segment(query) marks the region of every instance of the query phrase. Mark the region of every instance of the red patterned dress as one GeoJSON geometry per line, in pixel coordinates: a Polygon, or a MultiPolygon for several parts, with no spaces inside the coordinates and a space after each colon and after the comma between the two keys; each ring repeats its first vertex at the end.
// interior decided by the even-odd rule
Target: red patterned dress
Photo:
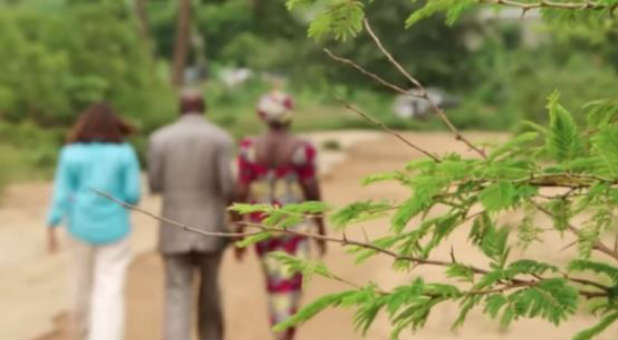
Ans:
{"type": "MultiPolygon", "coordinates": [[[[238,160],[239,182],[250,187],[249,202],[279,205],[302,202],[304,199],[300,185],[300,181],[310,179],[316,175],[315,159],[317,150],[310,144],[303,141],[293,152],[290,163],[271,168],[256,161],[256,139],[246,138],[241,142],[238,160]]],[[[272,325],[285,320],[295,313],[299,304],[302,281],[302,275],[298,272],[288,272],[275,260],[267,256],[270,252],[283,251],[294,256],[304,258],[308,255],[308,241],[306,237],[296,235],[282,234],[256,244],[256,251],[261,260],[266,280],[266,285],[269,295],[269,309],[272,325]]],[[[304,222],[292,228],[303,230],[309,229],[309,222],[304,222]]],[[[252,222],[259,222],[265,217],[259,214],[254,214],[250,217],[252,222]]],[[[288,329],[288,336],[293,335],[294,329],[288,329]]]]}

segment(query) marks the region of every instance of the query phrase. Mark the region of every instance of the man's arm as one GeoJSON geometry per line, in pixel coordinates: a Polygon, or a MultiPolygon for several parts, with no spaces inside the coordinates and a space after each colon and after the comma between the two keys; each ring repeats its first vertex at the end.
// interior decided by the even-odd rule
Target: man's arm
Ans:
{"type": "Polygon", "coordinates": [[[233,144],[230,138],[226,138],[223,142],[218,151],[217,160],[217,164],[218,182],[221,195],[225,198],[226,202],[229,204],[233,202],[235,198],[234,190],[235,188],[235,183],[231,167],[232,163],[232,154],[233,144]]]}
{"type": "Polygon", "coordinates": [[[162,192],[163,188],[163,163],[164,159],[160,148],[152,137],[151,137],[149,142],[147,158],[148,164],[148,181],[151,194],[152,193],[158,193],[162,192]]]}

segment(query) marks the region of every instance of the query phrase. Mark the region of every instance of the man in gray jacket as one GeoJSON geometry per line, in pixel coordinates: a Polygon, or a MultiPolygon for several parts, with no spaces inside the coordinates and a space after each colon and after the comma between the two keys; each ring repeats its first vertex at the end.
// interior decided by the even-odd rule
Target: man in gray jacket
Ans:
{"type": "MultiPolygon", "coordinates": [[[[232,199],[234,186],[230,160],[233,142],[227,133],[204,118],[205,105],[200,92],[186,91],[181,94],[180,105],[181,116],[177,121],[156,131],[150,138],[148,161],[149,183],[152,193],[162,193],[163,202],[162,216],[207,231],[226,231],[226,207],[232,199]]],[[[223,238],[207,237],[161,222],[159,236],[159,249],[163,256],[165,268],[165,318],[164,333],[165,339],[191,339],[191,324],[193,307],[193,277],[196,267],[200,274],[200,283],[198,303],[198,333],[200,339],[223,339],[223,322],[218,281],[218,272],[222,253],[226,243],[223,238]]]]}

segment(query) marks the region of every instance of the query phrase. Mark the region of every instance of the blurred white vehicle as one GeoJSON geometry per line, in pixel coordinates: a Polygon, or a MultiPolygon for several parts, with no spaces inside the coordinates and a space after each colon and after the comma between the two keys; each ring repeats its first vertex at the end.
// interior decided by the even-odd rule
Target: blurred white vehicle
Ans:
{"type": "MultiPolygon", "coordinates": [[[[421,91],[414,89],[408,91],[409,94],[405,95],[398,95],[395,99],[393,106],[393,110],[397,116],[408,119],[413,118],[421,118],[431,113],[431,107],[429,102],[425,99],[418,96],[421,91]]],[[[426,88],[430,100],[441,108],[445,108],[455,106],[459,102],[457,98],[438,88],[426,88]]]]}

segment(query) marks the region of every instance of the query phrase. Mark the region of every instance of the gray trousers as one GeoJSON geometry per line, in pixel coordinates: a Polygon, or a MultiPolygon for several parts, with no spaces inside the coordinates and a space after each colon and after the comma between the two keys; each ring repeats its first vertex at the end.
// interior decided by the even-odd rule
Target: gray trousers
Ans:
{"type": "Polygon", "coordinates": [[[192,253],[164,254],[165,270],[166,278],[164,335],[166,340],[191,340],[191,329],[194,296],[193,281],[195,270],[199,272],[200,279],[198,303],[198,331],[199,339],[205,340],[210,339],[222,339],[224,327],[218,279],[218,273],[221,260],[221,252],[208,253],[190,252],[192,253]]]}

